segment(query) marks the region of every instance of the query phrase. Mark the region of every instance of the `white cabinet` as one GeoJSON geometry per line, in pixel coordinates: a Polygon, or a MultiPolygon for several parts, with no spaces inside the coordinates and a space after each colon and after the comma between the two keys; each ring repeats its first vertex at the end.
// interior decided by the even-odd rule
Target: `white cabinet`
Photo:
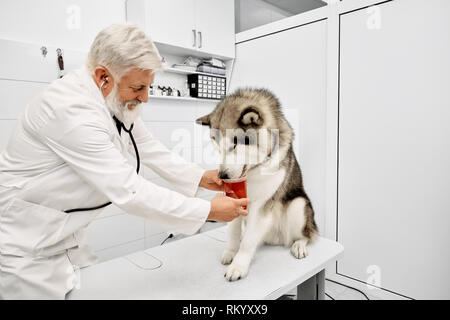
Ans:
{"type": "Polygon", "coordinates": [[[18,1],[0,1],[0,38],[48,46],[53,46],[87,52],[97,34],[104,28],[114,23],[125,23],[125,13],[124,0],[66,1],[60,1],[46,0],[42,1],[28,0],[20,0],[18,1]]]}
{"type": "Polygon", "coordinates": [[[364,282],[374,283],[386,290],[417,299],[450,299],[450,262],[448,229],[450,225],[450,170],[450,92],[450,40],[448,36],[450,3],[446,0],[425,1],[421,0],[401,0],[382,3],[377,9],[381,13],[380,28],[367,28],[368,10],[362,9],[341,15],[339,128],[338,197],[337,225],[338,241],[345,246],[345,255],[337,264],[337,273],[364,282]]]}
{"type": "Polygon", "coordinates": [[[234,0],[167,0],[163,2],[154,0],[127,0],[127,21],[139,25],[156,43],[175,48],[180,52],[203,56],[208,55],[225,58],[234,58],[235,35],[234,24],[234,0]]]}
{"type": "Polygon", "coordinates": [[[196,27],[198,38],[198,46],[199,50],[209,53],[216,54],[228,57],[235,57],[235,37],[234,4],[234,0],[196,0],[196,8],[195,12],[196,20],[196,27]]]}
{"type": "Polygon", "coordinates": [[[196,48],[194,39],[197,35],[195,29],[195,4],[196,0],[167,0],[163,1],[147,0],[127,0],[127,21],[138,24],[155,42],[170,44],[176,46],[195,49],[196,48]]]}

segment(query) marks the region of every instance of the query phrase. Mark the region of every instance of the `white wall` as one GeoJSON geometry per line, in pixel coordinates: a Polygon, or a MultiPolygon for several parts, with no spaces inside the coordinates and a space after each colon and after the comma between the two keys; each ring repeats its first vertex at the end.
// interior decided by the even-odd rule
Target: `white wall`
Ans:
{"type": "MultiPolygon", "coordinates": [[[[321,47],[316,45],[322,36],[304,38],[293,30],[300,29],[306,30],[320,24],[326,23],[326,90],[326,173],[325,236],[343,242],[345,249],[343,259],[327,267],[327,277],[362,290],[372,298],[403,299],[413,298],[426,299],[434,298],[445,299],[450,295],[448,271],[450,264],[448,227],[449,223],[449,136],[449,67],[450,44],[448,40],[449,23],[446,14],[449,10],[449,2],[444,0],[398,0],[388,1],[366,0],[344,0],[325,7],[237,34],[237,55],[233,85],[247,81],[251,84],[263,84],[280,92],[282,100],[289,89],[302,96],[313,95],[319,86],[315,65],[322,55],[321,47]],[[316,55],[308,65],[303,65],[304,56],[312,47],[316,55]],[[302,81],[309,76],[315,85],[304,93],[309,84],[302,81]],[[283,35],[291,33],[287,40],[283,35]]],[[[308,125],[317,125],[322,115],[314,118],[314,109],[307,109],[308,125]]],[[[318,137],[320,130],[306,137],[306,144],[318,137]]],[[[301,165],[306,151],[308,158],[315,150],[305,149],[300,154],[301,165]]],[[[321,175],[316,172],[310,176],[316,184],[321,175]]],[[[305,174],[312,169],[305,164],[302,168],[305,174]]],[[[297,130],[305,130],[302,123],[297,130]]]]}
{"type": "Polygon", "coordinates": [[[450,39],[448,35],[450,24],[447,14],[450,10],[450,1],[397,0],[381,4],[371,13],[364,9],[341,14],[339,138],[338,207],[338,240],[345,246],[345,257],[336,265],[340,274],[362,281],[373,278],[372,273],[380,274],[377,285],[405,296],[420,299],[450,299],[450,264],[448,228],[450,224],[450,165],[450,39]],[[368,25],[367,19],[378,11],[379,21],[368,25]]]}
{"type": "MultiPolygon", "coordinates": [[[[103,28],[113,23],[125,23],[125,0],[71,1],[51,0],[20,0],[16,1],[0,1],[0,92],[2,99],[0,106],[0,151],[5,147],[16,121],[30,98],[59,76],[56,61],[56,47],[62,48],[64,52],[66,73],[83,64],[91,43],[97,33],[103,28]],[[79,28],[71,29],[77,22],[73,9],[75,5],[80,14],[79,28]],[[46,58],[41,57],[40,49],[42,45],[47,46],[49,52],[46,58]]],[[[111,204],[88,228],[88,234],[92,247],[102,260],[111,258],[160,244],[166,237],[169,230],[165,230],[149,221],[125,213],[111,204]]],[[[144,107],[143,118],[152,133],[170,148],[177,147],[177,132],[189,133],[191,145],[180,151],[187,159],[202,164],[202,157],[194,157],[202,151],[200,137],[203,132],[201,126],[194,124],[194,119],[213,110],[214,104],[210,102],[196,102],[164,101],[151,99],[144,107]]],[[[161,74],[156,76],[155,83],[171,85],[174,81],[179,86],[184,82],[180,76],[176,79],[169,75],[161,74]]],[[[163,186],[170,187],[167,183],[150,170],[146,170],[145,175],[151,181],[163,186]]],[[[215,194],[208,191],[200,191],[198,196],[209,200],[215,194]]],[[[168,63],[181,62],[184,57],[167,56],[168,63]]],[[[203,164],[207,168],[217,168],[214,164],[203,164]]]]}

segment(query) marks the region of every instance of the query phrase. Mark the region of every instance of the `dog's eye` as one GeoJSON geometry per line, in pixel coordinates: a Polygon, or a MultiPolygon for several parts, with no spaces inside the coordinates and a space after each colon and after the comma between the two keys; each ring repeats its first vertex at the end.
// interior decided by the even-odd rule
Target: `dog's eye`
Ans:
{"type": "Polygon", "coordinates": [[[228,150],[228,152],[230,152],[234,150],[235,150],[236,147],[238,142],[238,138],[235,136],[233,139],[233,146],[231,146],[228,150]]]}
{"type": "Polygon", "coordinates": [[[244,143],[245,145],[249,145],[250,143],[250,138],[247,136],[245,136],[244,143]]]}

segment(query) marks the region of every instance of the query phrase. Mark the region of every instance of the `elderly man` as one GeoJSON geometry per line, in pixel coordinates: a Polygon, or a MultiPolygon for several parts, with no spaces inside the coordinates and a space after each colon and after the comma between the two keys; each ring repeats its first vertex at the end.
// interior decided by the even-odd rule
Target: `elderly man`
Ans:
{"type": "Polygon", "coordinates": [[[63,299],[72,288],[73,266],[86,267],[95,261],[84,240],[83,232],[88,224],[111,202],[126,212],[146,218],[186,234],[195,233],[207,219],[219,221],[230,221],[238,216],[248,214],[243,208],[249,199],[233,199],[219,194],[211,202],[194,197],[199,187],[222,191],[222,183],[215,171],[206,171],[172,153],[151,135],[140,118],[141,103],[148,101],[148,89],[154,79],[154,72],[161,68],[161,57],[151,40],[137,27],[129,25],[113,25],[100,32],[91,46],[86,66],[52,83],[28,104],[6,148],[0,157],[0,298],[9,299],[63,299]],[[137,173],[141,164],[147,166],[174,185],[176,192],[153,184],[137,173]]]}

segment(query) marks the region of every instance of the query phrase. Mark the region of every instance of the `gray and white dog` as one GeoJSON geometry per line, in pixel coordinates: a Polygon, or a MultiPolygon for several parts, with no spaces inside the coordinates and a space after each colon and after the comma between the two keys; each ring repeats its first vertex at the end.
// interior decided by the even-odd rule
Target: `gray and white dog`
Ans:
{"type": "Polygon", "coordinates": [[[229,264],[225,274],[227,280],[234,281],[246,276],[249,266],[257,248],[260,244],[282,245],[288,247],[295,258],[303,258],[307,256],[307,244],[315,239],[318,233],[311,202],[304,190],[301,171],[293,151],[292,142],[294,137],[292,129],[282,113],[279,101],[270,91],[263,89],[242,88],[237,90],[219,103],[213,112],[196,120],[200,124],[209,126],[211,138],[220,151],[221,161],[219,176],[223,179],[247,176],[247,196],[251,201],[248,207],[249,216],[241,216],[233,220],[229,226],[229,241],[222,257],[222,264],[229,264]]]}

